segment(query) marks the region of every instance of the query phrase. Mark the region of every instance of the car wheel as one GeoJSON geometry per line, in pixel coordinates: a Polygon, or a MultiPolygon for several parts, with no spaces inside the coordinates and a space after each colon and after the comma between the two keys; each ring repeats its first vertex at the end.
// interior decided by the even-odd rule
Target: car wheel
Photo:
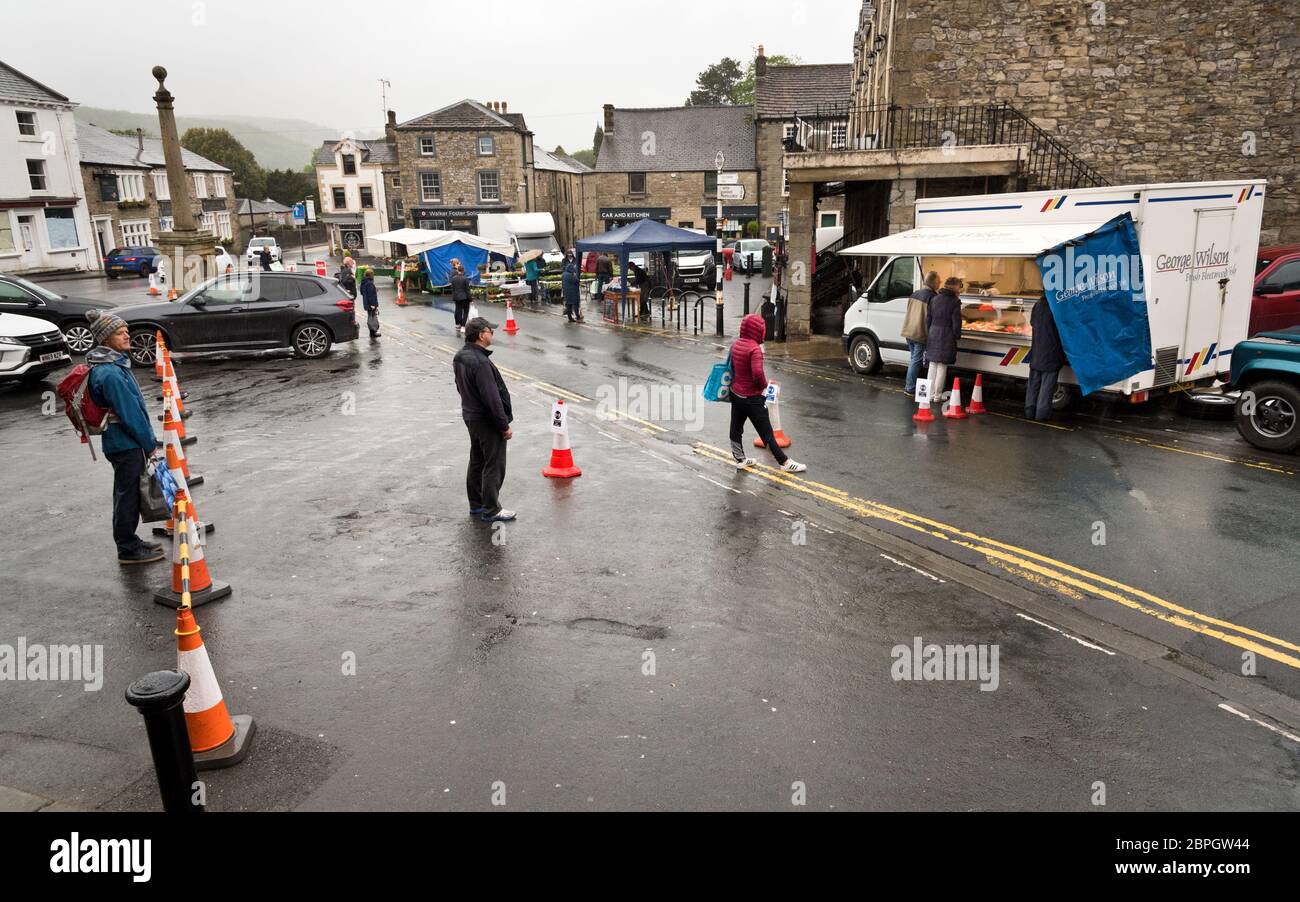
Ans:
{"type": "Polygon", "coordinates": [[[140,275],[143,277],[147,277],[154,271],[151,265],[147,263],[143,263],[140,267],[140,275]]]}
{"type": "Polygon", "coordinates": [[[856,372],[863,375],[872,375],[880,370],[882,364],[878,343],[871,335],[859,335],[851,342],[849,358],[851,365],[856,372]]]}
{"type": "Polygon", "coordinates": [[[95,340],[86,321],[76,321],[65,326],[62,331],[70,352],[74,354],[83,355],[95,346],[95,340]]]}
{"type": "Polygon", "coordinates": [[[1252,445],[1268,451],[1289,452],[1300,446],[1300,387],[1285,381],[1266,381],[1255,384],[1242,393],[1236,408],[1236,421],[1239,432],[1252,445]]]}
{"type": "Polygon", "coordinates": [[[1080,396],[1077,387],[1067,384],[1057,383],[1051,402],[1051,409],[1058,413],[1066,412],[1075,406],[1080,396]]]}
{"type": "Polygon", "coordinates": [[[111,272],[106,273],[107,277],[111,280],[117,280],[119,276],[117,273],[111,272]]]}
{"type": "Polygon", "coordinates": [[[329,350],[332,343],[331,335],[326,327],[318,323],[308,322],[297,326],[293,333],[291,342],[295,355],[307,359],[317,359],[324,356],[329,350]]]}
{"type": "Polygon", "coordinates": [[[130,332],[130,349],[129,354],[133,363],[143,366],[151,366],[155,363],[156,351],[156,332],[149,329],[138,329],[130,332]]]}

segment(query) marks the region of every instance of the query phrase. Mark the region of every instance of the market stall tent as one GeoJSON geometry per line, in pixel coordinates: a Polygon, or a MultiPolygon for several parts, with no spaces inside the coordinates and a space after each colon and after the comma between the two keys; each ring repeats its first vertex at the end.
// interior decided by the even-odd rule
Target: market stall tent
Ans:
{"type": "MultiPolygon", "coordinates": [[[[717,239],[694,231],[674,227],[649,219],[642,219],[633,224],[578,241],[575,246],[579,254],[586,253],[616,254],[620,262],[621,272],[627,273],[629,257],[632,253],[647,252],[713,251],[717,249],[717,239]]],[[[628,281],[625,275],[622,287],[624,302],[627,297],[628,281]]]]}
{"type": "Polygon", "coordinates": [[[510,245],[462,232],[429,230],[405,228],[373,237],[373,240],[405,245],[409,253],[421,256],[426,266],[431,287],[442,287],[451,283],[451,260],[459,260],[472,284],[482,283],[478,265],[491,265],[495,260],[510,265],[514,258],[514,248],[510,245]]]}

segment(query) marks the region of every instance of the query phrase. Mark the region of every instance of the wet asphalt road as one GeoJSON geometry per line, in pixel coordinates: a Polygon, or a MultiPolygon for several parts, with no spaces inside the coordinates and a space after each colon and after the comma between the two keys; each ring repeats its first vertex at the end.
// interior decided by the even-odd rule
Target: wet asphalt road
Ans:
{"type": "MultiPolygon", "coordinates": [[[[202,516],[218,524],[207,550],[214,575],[235,585],[234,597],[197,612],[231,709],[260,721],[252,759],[209,780],[212,808],[485,809],[499,780],[511,808],[787,808],[799,780],[812,808],[1089,809],[1099,781],[1114,809],[1300,809],[1298,743],[1218,707],[1232,698],[1041,618],[863,541],[866,524],[1033,591],[1048,611],[1081,612],[1234,672],[1240,646],[1128,608],[1136,590],[1192,613],[1176,615],[1149,598],[1144,607],[1206,629],[1205,615],[1271,638],[1249,640],[1275,652],[1300,637],[1294,618],[1294,466],[1253,457],[1221,428],[1174,438],[1128,414],[1118,425],[1082,417],[1058,431],[1002,417],[933,427],[919,438],[896,382],[773,360],[771,372],[785,387],[784,421],[808,480],[736,473],[697,444],[726,448],[723,408],[642,422],[598,420],[599,400],[620,384],[702,384],[717,348],[521,313],[522,334],[497,341],[518,414],[505,498],[524,518],[495,533],[464,516],[463,468],[466,448],[448,361],[456,343],[446,309],[384,307],[385,337],[340,348],[318,363],[270,353],[181,359],[179,373],[193,408],[191,465],[209,479],[195,494],[202,516]],[[969,682],[895,682],[891,648],[923,642],[999,645],[1001,666],[996,692],[969,682]],[[580,480],[558,484],[542,479],[554,386],[569,394],[580,480]],[[1107,545],[1091,544],[1096,521],[1107,523],[1107,545]]],[[[0,683],[0,783],[88,807],[156,808],[142,726],[120,694],[132,677],[174,663],[173,617],[149,600],[166,569],[119,570],[108,533],[108,470],[75,444],[62,417],[41,417],[41,389],[0,388],[0,441],[7,473],[0,508],[11,528],[0,552],[8,598],[0,608],[0,641],[103,643],[107,660],[102,692],[56,683],[0,683]]],[[[1261,655],[1257,683],[1295,694],[1291,666],[1261,655]]]]}

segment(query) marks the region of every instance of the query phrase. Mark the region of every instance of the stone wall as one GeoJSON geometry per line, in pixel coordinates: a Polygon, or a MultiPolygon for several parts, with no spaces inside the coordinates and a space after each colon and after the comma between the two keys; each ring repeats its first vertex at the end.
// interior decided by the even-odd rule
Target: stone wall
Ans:
{"type": "MultiPolygon", "coordinates": [[[[667,224],[678,226],[687,222],[691,228],[702,230],[707,226],[701,208],[706,205],[713,206],[717,200],[705,196],[705,172],[647,172],[645,196],[629,194],[629,178],[627,172],[598,172],[588,176],[588,205],[596,216],[595,231],[604,230],[604,224],[599,219],[599,208],[669,208],[672,212],[667,224]]],[[[728,202],[727,206],[754,205],[758,190],[758,172],[752,170],[740,172],[740,183],[744,186],[746,199],[738,203],[728,202]]]]}
{"type": "MultiPolygon", "coordinates": [[[[1300,3],[1295,0],[1221,0],[1215,4],[1179,0],[1015,0],[897,0],[893,22],[880,25],[892,33],[892,101],[900,105],[1008,100],[1115,184],[1267,178],[1264,243],[1300,242],[1300,112],[1297,108],[1296,68],[1300,66],[1300,3]]],[[[881,3],[880,16],[888,15],[889,4],[881,3]]]]}
{"type": "MultiPolygon", "coordinates": [[[[155,175],[165,175],[165,169],[141,170],[126,170],[116,167],[93,164],[81,164],[81,172],[90,218],[112,217],[113,246],[121,246],[125,243],[121,226],[123,222],[149,221],[152,241],[157,244],[162,233],[160,216],[171,216],[171,201],[158,201],[155,188],[155,175]],[[142,201],[101,201],[100,176],[114,181],[118,171],[142,174],[146,199],[142,201]]],[[[236,203],[232,174],[225,173],[226,198],[216,198],[213,177],[216,173],[204,172],[207,183],[206,211],[205,201],[198,198],[194,183],[194,171],[187,171],[185,179],[189,203],[194,215],[196,227],[203,229],[202,216],[204,212],[224,212],[230,215],[232,236],[239,238],[239,226],[235,212],[236,203]]],[[[94,237],[93,232],[89,242],[93,247],[94,237]]]]}
{"type": "Polygon", "coordinates": [[[399,173],[402,181],[401,194],[408,221],[412,209],[432,206],[421,200],[419,172],[435,171],[441,174],[442,207],[469,207],[481,205],[477,182],[477,172],[485,170],[497,171],[500,177],[500,203],[517,212],[526,212],[524,186],[526,172],[525,161],[532,159],[526,136],[514,130],[502,128],[467,131],[409,128],[396,130],[399,173]],[[495,138],[495,155],[488,157],[478,155],[478,137],[489,134],[495,138]],[[435,155],[423,157],[419,152],[420,137],[434,137],[435,155]]]}

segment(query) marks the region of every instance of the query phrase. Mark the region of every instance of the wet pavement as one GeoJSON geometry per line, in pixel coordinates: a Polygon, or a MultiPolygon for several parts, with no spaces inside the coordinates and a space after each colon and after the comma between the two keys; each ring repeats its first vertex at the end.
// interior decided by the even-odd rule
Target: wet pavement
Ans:
{"type": "MultiPolygon", "coordinates": [[[[216,528],[206,549],[213,576],[233,583],[235,595],[196,613],[231,710],[258,718],[254,754],[237,768],[207,776],[213,809],[488,809],[498,780],[511,808],[786,808],[801,782],[814,809],[1090,809],[1101,782],[1116,809],[1298,809],[1300,646],[1295,600],[1295,458],[1260,458],[1229,425],[1092,409],[1048,428],[1016,419],[1014,401],[982,419],[915,429],[898,378],[853,376],[842,359],[770,361],[769,374],[784,385],[782,420],[809,472],[796,479],[763,467],[739,474],[726,461],[726,407],[686,403],[724,352],[712,337],[659,336],[520,310],[520,335],[498,334],[497,357],[514,395],[517,421],[504,500],[522,520],[494,531],[466,516],[463,481],[467,448],[449,363],[457,342],[447,304],[396,309],[384,290],[384,332],[309,363],[276,353],[177,357],[192,414],[191,468],[207,476],[195,503],[216,528]],[[921,642],[998,647],[996,691],[971,680],[896,681],[894,649],[921,642]],[[557,484],[539,475],[550,454],[549,410],[557,396],[567,399],[581,479],[557,484]],[[662,387],[666,410],[641,409],[636,387],[662,387]],[[1255,652],[1255,675],[1240,676],[1245,651],[1255,652]]],[[[106,667],[100,692],[67,683],[0,683],[0,784],[83,807],[157,808],[142,723],[121,697],[132,678],[175,663],[172,613],[150,601],[167,568],[119,569],[109,536],[109,468],[77,445],[63,416],[42,416],[43,387],[0,387],[0,440],[6,475],[0,641],[102,643],[106,667]]],[[[65,291],[133,302],[131,283],[77,282],[65,291]]]]}

